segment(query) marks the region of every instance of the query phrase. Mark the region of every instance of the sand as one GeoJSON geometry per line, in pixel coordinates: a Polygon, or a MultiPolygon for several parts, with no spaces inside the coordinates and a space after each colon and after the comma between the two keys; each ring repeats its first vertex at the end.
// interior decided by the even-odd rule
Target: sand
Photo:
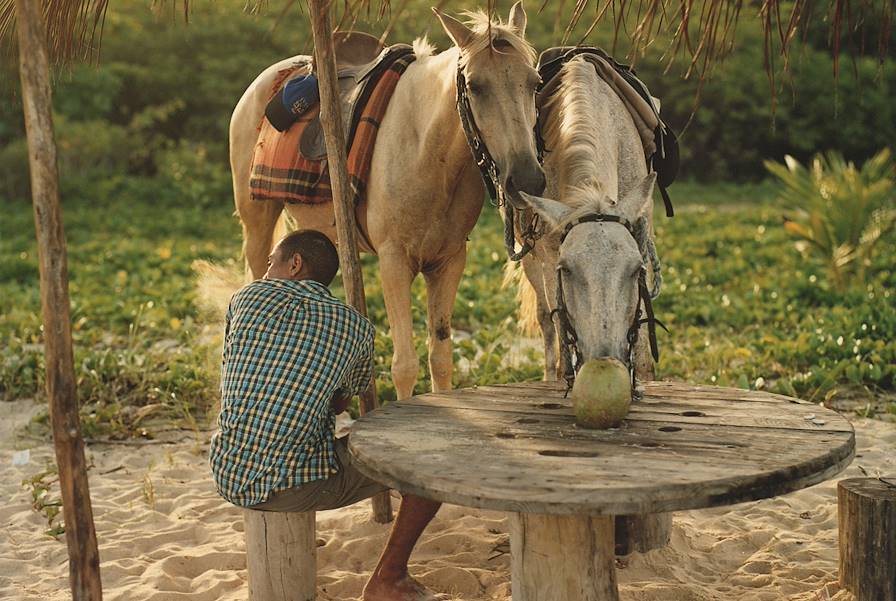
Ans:
{"type": "MultiPolygon", "coordinates": [[[[100,549],[105,600],[176,601],[243,600],[247,595],[242,513],[217,497],[206,464],[207,432],[167,433],[172,443],[138,446],[100,444],[89,447],[91,493],[100,549]]],[[[729,507],[676,513],[671,543],[666,549],[631,556],[619,562],[621,599],[628,601],[668,601],[741,600],[848,601],[852,596],[837,588],[837,516],[835,480],[781,497],[729,507]]],[[[0,599],[23,601],[53,601],[69,599],[65,537],[56,540],[44,534],[47,519],[31,507],[31,491],[21,485],[53,461],[51,445],[17,440],[12,433],[38,409],[32,401],[0,404],[0,599]],[[29,449],[29,464],[13,465],[14,452],[29,449]]],[[[446,505],[421,539],[411,560],[411,571],[432,589],[465,600],[510,600],[508,527],[503,514],[446,505]]],[[[384,544],[389,526],[372,522],[368,502],[318,514],[319,600],[356,600],[384,544]]],[[[860,477],[859,465],[870,473],[896,473],[896,424],[856,418],[857,459],[840,477],[860,477]]]]}

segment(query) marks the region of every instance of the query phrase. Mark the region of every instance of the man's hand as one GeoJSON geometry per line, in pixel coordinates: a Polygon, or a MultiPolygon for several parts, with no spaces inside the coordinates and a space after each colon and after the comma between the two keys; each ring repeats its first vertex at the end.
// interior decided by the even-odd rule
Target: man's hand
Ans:
{"type": "Polygon", "coordinates": [[[331,400],[331,404],[334,414],[338,415],[346,410],[351,400],[351,396],[348,392],[341,388],[340,388],[335,391],[331,400]]]}

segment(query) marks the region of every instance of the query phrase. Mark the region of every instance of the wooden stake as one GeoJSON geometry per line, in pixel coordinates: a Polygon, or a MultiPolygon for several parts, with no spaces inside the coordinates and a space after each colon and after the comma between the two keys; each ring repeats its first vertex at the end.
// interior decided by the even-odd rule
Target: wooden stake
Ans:
{"type": "Polygon", "coordinates": [[[876,478],[850,478],[838,482],[839,570],[840,585],[853,594],[857,601],[896,601],[896,478],[889,479],[885,482],[876,478]]]}
{"type": "Polygon", "coordinates": [[[316,512],[269,512],[247,509],[243,511],[244,517],[248,576],[248,601],[314,601],[316,593],[316,512]]]}
{"type": "MultiPolygon", "coordinates": [[[[314,40],[315,64],[320,90],[320,105],[321,121],[327,149],[327,158],[336,222],[340,267],[348,303],[366,316],[367,310],[356,234],[357,226],[354,207],[351,200],[347,161],[346,139],[340,113],[335,55],[333,48],[329,0],[309,0],[310,15],[314,40]]],[[[378,523],[386,523],[392,520],[391,502],[388,491],[377,495],[372,498],[374,518],[378,523]]],[[[377,406],[375,384],[372,378],[368,389],[361,396],[361,414],[366,414],[377,406]]]]}
{"type": "Polygon", "coordinates": [[[16,0],[16,11],[19,63],[27,138],[34,213],[38,245],[42,314],[43,318],[47,392],[62,499],[69,559],[70,584],[74,601],[102,601],[98,551],[87,478],[83,440],[81,436],[76,383],[73,364],[66,248],[58,191],[57,151],[52,120],[52,105],[46,32],[41,9],[43,3],[32,0],[16,0]]]}

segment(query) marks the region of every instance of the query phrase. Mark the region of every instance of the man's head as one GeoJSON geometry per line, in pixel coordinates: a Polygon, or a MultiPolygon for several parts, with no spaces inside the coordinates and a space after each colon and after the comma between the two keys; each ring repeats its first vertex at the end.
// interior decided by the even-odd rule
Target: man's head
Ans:
{"type": "Polygon", "coordinates": [[[268,269],[263,279],[314,280],[327,286],[332,282],[339,266],[339,260],[336,248],[324,234],[313,230],[300,230],[287,235],[278,242],[268,259],[268,269]]]}

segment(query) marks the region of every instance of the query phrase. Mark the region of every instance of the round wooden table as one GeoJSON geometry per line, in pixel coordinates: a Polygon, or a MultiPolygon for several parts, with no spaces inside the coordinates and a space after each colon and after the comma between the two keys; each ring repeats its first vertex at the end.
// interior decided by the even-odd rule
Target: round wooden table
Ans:
{"type": "Polygon", "coordinates": [[[592,430],[577,427],[564,386],[550,381],[474,388],[421,395],[385,406],[354,423],[348,446],[361,472],[400,491],[448,503],[510,512],[513,601],[605,601],[618,599],[615,570],[613,516],[654,513],[719,506],[770,497],[804,488],[834,476],[852,461],[855,444],[853,427],[841,415],[816,405],[767,392],[663,382],[646,382],[643,399],[636,402],[620,429],[592,430]]]}

